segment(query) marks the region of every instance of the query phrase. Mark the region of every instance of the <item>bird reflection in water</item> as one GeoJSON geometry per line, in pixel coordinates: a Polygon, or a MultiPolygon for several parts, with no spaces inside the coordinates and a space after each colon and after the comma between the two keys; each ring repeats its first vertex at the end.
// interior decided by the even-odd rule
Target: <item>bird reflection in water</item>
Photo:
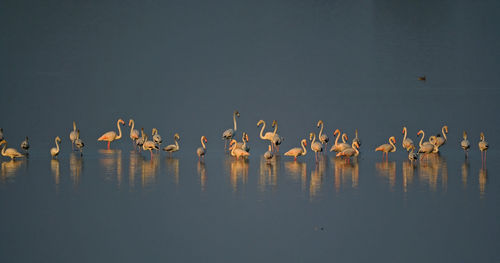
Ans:
{"type": "Polygon", "coordinates": [[[420,160],[419,165],[419,177],[420,181],[426,181],[429,185],[429,189],[432,191],[436,191],[439,178],[441,174],[441,182],[443,191],[447,191],[447,182],[448,178],[447,169],[447,164],[445,158],[437,154],[433,154],[425,158],[420,160]]]}
{"type": "Polygon", "coordinates": [[[83,159],[80,154],[75,153],[71,153],[70,156],[70,163],[69,161],[70,167],[70,175],[73,181],[73,183],[75,187],[79,185],[80,180],[80,176],[82,172],[83,163],[83,159]]]}
{"type": "Polygon", "coordinates": [[[132,192],[135,188],[135,185],[136,175],[139,171],[141,164],[144,160],[143,156],[135,150],[131,150],[129,156],[130,157],[129,164],[129,188],[132,192]]]}
{"type": "Polygon", "coordinates": [[[343,159],[335,157],[331,157],[331,162],[334,167],[334,181],[335,189],[338,193],[342,185],[345,186],[348,182],[351,183],[351,187],[355,189],[359,186],[359,165],[358,160],[353,161],[348,163],[343,159]]]}
{"type": "Polygon", "coordinates": [[[16,176],[17,175],[19,170],[22,165],[26,160],[11,160],[9,161],[5,161],[1,163],[1,180],[2,182],[13,181],[16,176]]]}
{"type": "Polygon", "coordinates": [[[247,159],[240,159],[238,160],[234,158],[228,156],[227,158],[226,156],[226,163],[229,162],[229,166],[230,182],[234,192],[238,192],[238,181],[240,181],[243,186],[247,184],[248,178],[249,160],[247,159]]]}
{"type": "Polygon", "coordinates": [[[301,183],[301,187],[302,191],[306,191],[307,173],[307,164],[299,161],[288,161],[284,163],[284,165],[286,173],[290,175],[291,176],[293,180],[302,182],[301,183]]]}
{"type": "Polygon", "coordinates": [[[479,185],[480,197],[483,198],[485,194],[485,189],[487,182],[487,169],[486,169],[482,167],[479,171],[479,185]]]}
{"type": "Polygon", "coordinates": [[[56,189],[57,189],[60,182],[60,164],[58,159],[51,159],[51,171],[54,178],[55,186],[56,184],[56,189]]]}
{"type": "Polygon", "coordinates": [[[179,159],[177,158],[170,157],[166,157],[167,173],[168,174],[172,174],[173,176],[174,182],[177,186],[179,183],[179,159]]]}
{"type": "Polygon", "coordinates": [[[461,167],[462,183],[464,189],[468,188],[467,187],[467,183],[469,171],[469,163],[467,158],[463,163],[461,167]]]}
{"type": "Polygon", "coordinates": [[[326,162],[327,164],[326,158],[320,158],[318,162],[316,163],[315,168],[311,173],[309,185],[309,194],[310,200],[313,200],[317,195],[320,192],[324,177],[326,169],[326,162]]]}
{"type": "Polygon", "coordinates": [[[394,161],[383,161],[381,162],[377,162],[375,165],[376,170],[379,176],[381,176],[387,178],[390,186],[391,190],[393,190],[396,182],[396,162],[394,161]]]}
{"type": "Polygon", "coordinates": [[[277,184],[277,175],[278,173],[280,156],[276,156],[270,160],[266,160],[262,155],[260,161],[259,177],[258,184],[258,189],[263,192],[266,191],[267,187],[270,187],[271,191],[276,190],[277,184]]]}
{"type": "Polygon", "coordinates": [[[199,175],[200,181],[201,190],[203,193],[206,189],[206,170],[205,163],[201,161],[198,161],[197,167],[197,171],[199,175]]]}
{"type": "Polygon", "coordinates": [[[122,176],[122,151],[117,149],[99,149],[100,157],[100,163],[104,169],[105,180],[112,180],[116,174],[116,179],[119,188],[121,186],[122,176]]]}
{"type": "Polygon", "coordinates": [[[405,192],[405,194],[408,190],[408,185],[412,183],[414,178],[416,167],[415,163],[408,160],[402,163],[403,183],[403,192],[405,192]]]}
{"type": "Polygon", "coordinates": [[[159,171],[159,164],[160,164],[159,160],[160,156],[158,155],[153,155],[151,159],[150,160],[142,159],[141,164],[141,182],[142,188],[153,186],[156,182],[156,177],[159,171]]]}

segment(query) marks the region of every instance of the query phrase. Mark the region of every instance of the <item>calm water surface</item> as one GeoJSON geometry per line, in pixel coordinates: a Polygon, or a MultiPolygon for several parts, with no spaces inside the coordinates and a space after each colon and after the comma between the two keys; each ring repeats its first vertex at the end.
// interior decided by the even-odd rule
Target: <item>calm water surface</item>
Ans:
{"type": "Polygon", "coordinates": [[[27,134],[31,140],[30,158],[12,162],[3,157],[0,161],[0,262],[428,262],[500,262],[499,140],[500,126],[498,122],[500,92],[498,88],[500,4],[496,1],[421,1],[405,3],[401,1],[268,1],[262,4],[249,1],[114,2],[4,1],[0,10],[0,124],[11,147],[17,147],[27,134]],[[317,132],[316,122],[322,118],[329,138],[337,127],[352,137],[356,127],[363,142],[359,158],[348,164],[328,153],[316,164],[311,153],[295,162],[281,155],[268,163],[261,159],[268,145],[258,138],[257,120],[278,120],[280,134],[285,137],[282,152],[296,146],[311,132],[317,132]],[[133,150],[126,128],[123,139],[112,144],[112,151],[95,140],[104,132],[116,129],[116,119],[133,119],[148,132],[157,127],[168,145],[177,131],[181,137],[181,151],[170,157],[164,153],[153,155],[133,150]],[[437,134],[445,123],[451,132],[441,154],[412,165],[401,148],[401,128],[406,125],[414,142],[419,128],[427,134],[437,134]],[[249,132],[251,155],[248,161],[236,160],[224,154],[221,133],[232,126],[231,112],[239,109],[238,134],[249,132]],[[83,157],[71,152],[68,135],[74,119],[86,144],[83,157]],[[398,150],[385,163],[373,149],[391,136],[396,136],[398,150]],[[482,167],[477,143],[482,130],[491,146],[486,167],[482,167]],[[200,164],[195,154],[202,134],[209,138],[206,161],[200,164]],[[468,162],[459,146],[463,129],[468,131],[472,147],[468,162]],[[63,137],[62,151],[57,161],[49,159],[55,136],[63,137]],[[426,74],[427,82],[416,80],[426,74]]]}

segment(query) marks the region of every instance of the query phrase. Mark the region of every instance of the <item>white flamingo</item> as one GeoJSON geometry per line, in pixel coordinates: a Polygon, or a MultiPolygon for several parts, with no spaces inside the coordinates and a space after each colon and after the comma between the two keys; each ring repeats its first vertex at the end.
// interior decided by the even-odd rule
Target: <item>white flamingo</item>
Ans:
{"type": "Polygon", "coordinates": [[[225,145],[224,149],[228,148],[227,147],[227,141],[232,139],[234,137],[235,133],[237,130],[237,126],[236,117],[240,118],[240,114],[239,112],[235,110],[233,113],[233,129],[228,129],[224,131],[222,137],[225,141],[225,145]]]}
{"type": "Polygon", "coordinates": [[[323,133],[324,126],[324,122],[321,120],[319,120],[317,124],[318,129],[321,125],[320,131],[318,135],[318,137],[319,141],[327,147],[328,141],[329,143],[329,138],[326,133],[323,133]]]}
{"type": "MultiPolygon", "coordinates": [[[[260,132],[259,136],[262,140],[266,140],[270,141],[270,142],[272,146],[272,140],[274,136],[276,133],[277,129],[277,125],[273,127],[275,127],[274,132],[266,132],[264,135],[263,133],[266,126],[266,124],[264,120],[259,120],[257,124],[257,126],[263,125],[260,132]]],[[[273,120],[273,124],[275,124],[274,122],[273,120]]]]}
{"type": "Polygon", "coordinates": [[[436,140],[434,144],[435,144],[437,148],[438,148],[445,144],[447,140],[448,127],[449,126],[445,125],[442,128],[442,138],[440,134],[439,133],[436,137],[436,140]]]}
{"type": "Polygon", "coordinates": [[[323,146],[320,142],[316,142],[316,137],[315,133],[311,132],[310,134],[311,148],[315,153],[315,161],[318,162],[318,154],[322,152],[323,152],[323,146]]]}
{"type": "Polygon", "coordinates": [[[358,142],[353,140],[351,147],[347,148],[340,152],[336,154],[336,157],[347,157],[346,162],[349,163],[350,161],[350,157],[359,155],[359,146],[358,142]]]}
{"type": "Polygon", "coordinates": [[[276,133],[278,128],[278,124],[276,120],[273,120],[272,128],[273,126],[274,128],[273,135],[271,141],[271,146],[273,146],[274,146],[274,150],[279,153],[279,148],[281,144],[284,140],[284,137],[283,137],[276,133]]]}
{"type": "Polygon", "coordinates": [[[403,148],[407,150],[407,152],[411,149],[412,145],[413,147],[414,145],[413,141],[409,138],[407,138],[407,128],[405,127],[403,127],[403,131],[401,132],[405,135],[404,136],[402,144],[403,148]]]}
{"type": "Polygon", "coordinates": [[[138,138],[135,143],[136,143],[136,147],[137,145],[140,152],[140,148],[141,149],[143,145],[146,140],[146,136],[144,132],[144,128],[141,128],[141,137],[138,138]]]}
{"type": "Polygon", "coordinates": [[[104,134],[100,137],[99,136],[98,141],[107,141],[107,149],[110,149],[110,143],[115,140],[121,139],[122,135],[122,130],[121,132],[120,124],[124,125],[126,123],[120,118],[117,122],[117,127],[119,132],[118,136],[115,131],[109,131],[104,134]]]}
{"type": "Polygon", "coordinates": [[[237,141],[234,139],[232,139],[230,143],[231,155],[237,158],[238,160],[240,157],[245,158],[247,157],[251,154],[246,151],[240,148],[236,147],[236,145],[237,141]],[[234,143],[234,147],[233,145],[234,143]]]}
{"type": "Polygon", "coordinates": [[[55,141],[56,147],[54,147],[50,149],[50,153],[52,157],[53,158],[57,158],[58,155],[60,151],[60,147],[59,144],[61,141],[60,137],[58,135],[55,139],[55,141]]]}
{"type": "Polygon", "coordinates": [[[157,149],[158,151],[160,147],[162,142],[162,137],[158,134],[158,130],[155,128],[153,128],[152,131],[153,141],[158,145],[157,149]]]}
{"type": "Polygon", "coordinates": [[[330,152],[335,151],[335,152],[339,152],[338,147],[338,141],[340,137],[339,134],[340,136],[340,130],[338,129],[336,129],[333,134],[334,138],[335,136],[335,141],[330,150],[330,152]]]}
{"type": "Polygon", "coordinates": [[[149,150],[150,152],[151,159],[153,158],[152,151],[153,150],[158,150],[159,148],[157,144],[153,141],[148,140],[147,134],[145,137],[145,141],[143,145],[142,146],[143,150],[149,150]]]}
{"type": "Polygon", "coordinates": [[[12,148],[7,148],[7,141],[3,139],[3,140],[0,141],[0,146],[4,144],[5,144],[1,152],[2,156],[9,157],[12,159],[10,160],[15,160],[15,158],[20,158],[24,156],[23,154],[19,153],[16,149],[12,148]]]}
{"type": "Polygon", "coordinates": [[[180,147],[179,148],[178,140],[180,140],[180,137],[178,133],[175,133],[174,138],[174,140],[175,144],[165,146],[163,149],[165,151],[170,153],[170,155],[174,152],[175,152],[179,151],[180,147]]]}
{"type": "Polygon", "coordinates": [[[388,153],[390,152],[394,152],[396,151],[396,147],[395,145],[396,141],[394,136],[391,136],[389,139],[389,144],[383,144],[379,146],[374,150],[377,151],[381,151],[383,154],[383,158],[385,153],[386,159],[387,161],[388,159],[388,153]]]}
{"type": "Polygon", "coordinates": [[[72,144],[72,148],[74,151],[74,143],[77,137],[77,133],[76,124],[74,120],[73,122],[73,130],[70,132],[69,137],[72,144]]]}
{"type": "Polygon", "coordinates": [[[130,132],[129,138],[134,142],[135,145],[136,140],[139,139],[139,131],[135,129],[134,130],[135,125],[135,121],[132,119],[130,119],[129,122],[128,126],[131,127],[130,132]]]}
{"type": "Polygon", "coordinates": [[[201,136],[200,142],[201,140],[202,147],[197,148],[196,152],[199,158],[199,160],[200,162],[202,158],[204,160],[206,153],[206,148],[205,143],[207,143],[207,140],[205,136],[201,136]]]}
{"type": "Polygon", "coordinates": [[[461,142],[461,146],[465,153],[466,158],[468,158],[468,151],[470,147],[470,144],[467,138],[467,134],[464,130],[463,133],[463,140],[461,142]]]}
{"type": "Polygon", "coordinates": [[[294,161],[296,161],[298,156],[303,156],[307,154],[307,148],[306,150],[307,142],[304,138],[303,140],[302,138],[301,143],[302,148],[298,147],[293,148],[288,151],[283,155],[288,156],[294,157],[294,161]]]}
{"type": "Polygon", "coordinates": [[[480,142],[478,144],[479,148],[481,152],[481,154],[482,164],[485,165],[486,163],[486,153],[489,147],[489,146],[488,142],[485,141],[485,137],[483,132],[481,132],[480,135],[480,142]]]}
{"type": "Polygon", "coordinates": [[[431,153],[434,151],[435,145],[430,142],[423,142],[425,135],[424,131],[422,130],[421,130],[417,133],[417,137],[421,134],[422,134],[421,141],[420,139],[419,145],[420,149],[419,147],[418,153],[427,153],[425,154],[431,153]]]}

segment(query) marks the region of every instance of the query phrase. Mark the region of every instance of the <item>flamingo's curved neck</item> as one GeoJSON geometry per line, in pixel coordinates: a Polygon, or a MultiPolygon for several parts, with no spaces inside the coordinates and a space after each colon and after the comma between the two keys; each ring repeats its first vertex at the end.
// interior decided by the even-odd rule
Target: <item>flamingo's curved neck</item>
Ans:
{"type": "Polygon", "coordinates": [[[131,120],[132,125],[131,128],[130,132],[131,134],[134,129],[135,124],[134,120],[131,120]]]}
{"type": "Polygon", "coordinates": [[[175,140],[174,139],[176,147],[179,148],[179,145],[177,139],[176,137],[175,140]]]}
{"type": "Polygon", "coordinates": [[[407,136],[407,130],[405,126],[404,131],[404,135],[403,142],[406,140],[407,136]]]}
{"type": "Polygon", "coordinates": [[[419,146],[422,147],[424,138],[425,136],[425,134],[422,130],[422,136],[420,141],[419,146]]]}
{"type": "Polygon", "coordinates": [[[324,124],[322,123],[321,122],[321,127],[318,137],[321,138],[323,129],[324,128],[324,124]]]}
{"type": "Polygon", "coordinates": [[[342,139],[343,143],[346,143],[346,139],[344,138],[347,136],[344,132],[344,134],[342,134],[342,139]]]}
{"type": "Polygon", "coordinates": [[[243,148],[246,148],[246,144],[247,142],[245,136],[247,134],[244,134],[242,138],[243,144],[243,148]]]}
{"type": "Polygon", "coordinates": [[[260,132],[260,138],[264,140],[265,139],[267,139],[263,136],[263,132],[264,130],[266,125],[265,121],[261,122],[263,123],[263,125],[260,132]]]}
{"type": "Polygon", "coordinates": [[[278,126],[277,122],[276,121],[273,133],[273,138],[275,136],[277,132],[278,126]]]}
{"type": "Polygon", "coordinates": [[[447,139],[447,138],[445,130],[445,126],[443,126],[442,128],[442,132],[445,142],[447,139]]]}
{"type": "Polygon", "coordinates": [[[117,127],[119,132],[119,135],[114,139],[116,140],[121,138],[122,136],[122,132],[120,126],[120,122],[118,119],[117,123],[117,127]]]}
{"type": "Polygon", "coordinates": [[[391,144],[393,148],[391,151],[392,152],[396,151],[396,147],[394,143],[393,143],[391,139],[389,139],[390,146],[391,144]]]}
{"type": "Polygon", "coordinates": [[[203,136],[201,139],[201,142],[203,149],[206,149],[206,147],[203,140],[203,136]]]}
{"type": "Polygon", "coordinates": [[[307,150],[305,146],[306,140],[302,140],[301,143],[301,145],[303,149],[303,154],[301,155],[305,155],[307,152],[307,150]]]}
{"type": "Polygon", "coordinates": [[[313,132],[313,138],[311,143],[311,147],[313,143],[314,144],[316,137],[316,136],[313,132]]]}
{"type": "Polygon", "coordinates": [[[5,154],[7,146],[7,142],[5,142],[2,150],[1,153],[3,156],[7,156],[5,154]]]}
{"type": "Polygon", "coordinates": [[[358,131],[359,130],[355,129],[355,138],[358,139],[358,131]]]}
{"type": "Polygon", "coordinates": [[[236,114],[236,112],[235,114],[234,112],[233,117],[234,130],[236,133],[237,129],[236,114]]]}
{"type": "Polygon", "coordinates": [[[340,131],[336,137],[335,144],[333,145],[338,145],[338,141],[340,137],[341,134],[340,131]]]}
{"type": "Polygon", "coordinates": [[[57,153],[60,151],[59,144],[57,139],[56,137],[55,141],[57,153]]]}
{"type": "Polygon", "coordinates": [[[73,122],[73,131],[76,131],[76,124],[77,123],[73,122]]]}

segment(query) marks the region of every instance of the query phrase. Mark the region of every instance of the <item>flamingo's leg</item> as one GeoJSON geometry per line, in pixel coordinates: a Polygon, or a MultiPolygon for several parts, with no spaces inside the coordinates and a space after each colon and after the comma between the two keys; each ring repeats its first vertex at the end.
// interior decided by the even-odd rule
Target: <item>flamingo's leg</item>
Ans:
{"type": "Polygon", "coordinates": [[[108,141],[107,148],[109,151],[110,147],[110,142],[112,141],[108,141]]]}

